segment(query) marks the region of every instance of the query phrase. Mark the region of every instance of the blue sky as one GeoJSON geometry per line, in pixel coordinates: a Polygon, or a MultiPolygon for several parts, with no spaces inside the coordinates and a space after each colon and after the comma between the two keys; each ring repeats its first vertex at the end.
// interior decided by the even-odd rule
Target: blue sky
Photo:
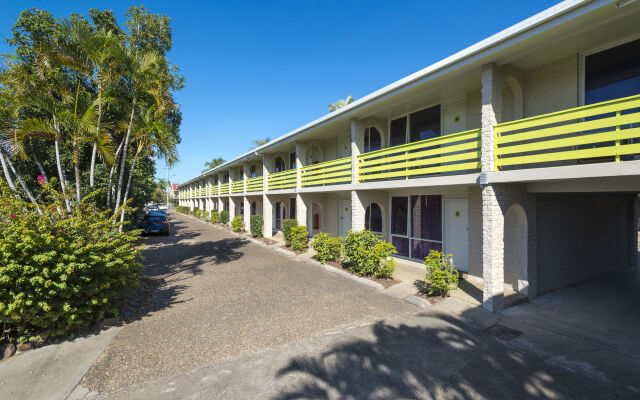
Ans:
{"type": "MultiPolygon", "coordinates": [[[[165,14],[172,18],[173,48],[169,54],[171,62],[179,66],[186,79],[187,87],[176,95],[183,111],[182,142],[179,146],[180,163],[171,170],[172,182],[181,182],[200,173],[205,161],[215,157],[232,158],[248,150],[252,140],[267,137],[275,138],[327,113],[327,105],[352,93],[356,99],[429,65],[557,3],[550,0],[522,1],[346,1],[279,0],[275,1],[216,1],[161,0],[143,2],[152,12],[165,14]]],[[[90,8],[112,9],[120,24],[124,24],[124,13],[128,7],[139,3],[118,0],[104,1],[40,1],[0,0],[0,37],[9,38],[11,27],[22,10],[31,7],[46,9],[57,17],[64,17],[74,12],[87,15],[90,8]]],[[[164,162],[158,162],[158,175],[165,178],[164,162]]],[[[11,48],[2,40],[0,53],[10,52],[11,48]]]]}

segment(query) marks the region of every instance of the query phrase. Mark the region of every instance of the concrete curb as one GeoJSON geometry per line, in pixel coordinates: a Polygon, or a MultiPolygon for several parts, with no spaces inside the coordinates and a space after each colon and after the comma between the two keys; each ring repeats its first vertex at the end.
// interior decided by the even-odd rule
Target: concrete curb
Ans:
{"type": "MultiPolygon", "coordinates": [[[[309,257],[305,257],[302,253],[299,257],[296,253],[280,248],[281,243],[277,243],[272,245],[268,245],[256,239],[247,237],[225,229],[211,223],[199,219],[192,216],[176,212],[177,213],[211,226],[216,229],[227,232],[237,237],[239,237],[260,245],[266,248],[279,253],[296,259],[301,261],[305,261],[315,266],[318,266],[329,272],[346,278],[380,291],[384,290],[384,286],[381,284],[362,277],[355,276],[350,273],[321,263],[309,257]]],[[[425,307],[418,304],[414,304],[421,307],[425,307]]]]}
{"type": "Polygon", "coordinates": [[[432,304],[426,300],[422,298],[415,296],[407,296],[402,299],[402,300],[413,305],[423,308],[428,308],[432,306],[432,304]]]}
{"type": "Polygon", "coordinates": [[[371,280],[353,275],[350,273],[327,265],[320,263],[320,262],[310,258],[306,258],[306,261],[313,265],[318,266],[331,273],[342,276],[346,278],[357,282],[364,285],[368,286],[377,290],[384,290],[384,286],[382,284],[372,281],[371,280]]]}

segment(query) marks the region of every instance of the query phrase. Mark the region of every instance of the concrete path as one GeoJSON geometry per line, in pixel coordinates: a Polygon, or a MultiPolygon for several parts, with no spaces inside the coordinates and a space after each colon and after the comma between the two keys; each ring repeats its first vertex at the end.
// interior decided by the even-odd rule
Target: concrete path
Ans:
{"type": "Polygon", "coordinates": [[[47,346],[20,354],[0,363],[0,399],[5,400],[15,399],[20,400],[66,399],[86,373],[94,362],[120,330],[122,327],[112,327],[98,334],[80,338],[75,340],[47,346]]]}
{"type": "Polygon", "coordinates": [[[385,318],[415,312],[418,308],[399,299],[381,295],[380,291],[326,271],[310,263],[268,249],[196,220],[177,214],[170,214],[174,235],[168,237],[148,237],[144,253],[148,276],[161,281],[153,297],[141,306],[140,315],[122,329],[91,369],[81,384],[86,390],[112,393],[123,388],[149,380],[189,372],[196,368],[254,353],[335,330],[365,324],[385,318]]]}
{"type": "Polygon", "coordinates": [[[510,320],[499,314],[490,314],[454,297],[422,312],[369,323],[362,326],[338,329],[316,337],[303,339],[259,352],[212,364],[186,373],[149,381],[97,398],[127,400],[148,399],[389,399],[637,399],[640,394],[640,378],[635,373],[640,366],[640,361],[563,335],[539,331],[523,325],[522,331],[510,331],[503,326],[510,320]],[[626,374],[616,375],[623,368],[628,370],[626,374]],[[585,357],[593,358],[594,363],[585,362],[585,357]]]}

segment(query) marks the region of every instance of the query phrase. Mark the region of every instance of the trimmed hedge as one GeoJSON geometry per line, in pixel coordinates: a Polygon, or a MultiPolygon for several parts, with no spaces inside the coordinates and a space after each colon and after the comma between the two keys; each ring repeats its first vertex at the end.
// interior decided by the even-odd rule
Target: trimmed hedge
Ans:
{"type": "Polygon", "coordinates": [[[194,214],[195,217],[197,218],[201,218],[203,214],[202,215],[202,210],[199,209],[195,209],[194,214]]]}
{"type": "Polygon", "coordinates": [[[285,219],[282,223],[282,230],[285,241],[286,246],[290,247],[292,246],[291,239],[291,229],[296,226],[298,226],[298,223],[296,219],[285,219]]]}
{"type": "Polygon", "coordinates": [[[377,234],[368,230],[364,230],[359,232],[350,231],[346,238],[344,248],[344,258],[349,264],[349,270],[362,276],[374,275],[376,277],[390,277],[395,269],[395,261],[390,256],[397,251],[393,245],[385,241],[377,234]]]}
{"type": "Polygon", "coordinates": [[[243,215],[239,215],[234,217],[231,223],[232,229],[235,232],[239,232],[244,230],[244,219],[243,215]]]}
{"type": "Polygon", "coordinates": [[[211,222],[214,223],[220,223],[220,213],[217,211],[212,211],[211,214],[211,222]]]}
{"type": "Polygon", "coordinates": [[[329,234],[321,232],[313,236],[314,240],[312,246],[316,253],[316,259],[324,264],[328,261],[338,261],[340,257],[343,247],[343,237],[333,237],[329,234]]]}
{"type": "Polygon", "coordinates": [[[220,214],[220,221],[221,223],[226,224],[229,222],[229,211],[225,210],[223,210],[220,214]]]}
{"type": "Polygon", "coordinates": [[[250,219],[250,231],[253,236],[259,238],[263,236],[263,224],[264,226],[263,217],[260,215],[252,215],[250,219]]]}
{"type": "Polygon", "coordinates": [[[308,244],[308,237],[309,235],[306,226],[293,226],[290,231],[291,245],[292,249],[296,251],[300,251],[306,249],[308,244]]]}

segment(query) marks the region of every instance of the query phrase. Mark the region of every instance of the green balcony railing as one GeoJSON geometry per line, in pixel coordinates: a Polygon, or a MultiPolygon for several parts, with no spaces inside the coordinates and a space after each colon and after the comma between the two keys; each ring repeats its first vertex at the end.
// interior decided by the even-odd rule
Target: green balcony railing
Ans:
{"type": "Polygon", "coordinates": [[[220,185],[220,195],[230,194],[229,193],[229,183],[224,183],[220,185]]]}
{"type": "Polygon", "coordinates": [[[555,162],[588,162],[623,161],[634,158],[640,154],[640,95],[636,95],[538,116],[499,124],[494,126],[495,141],[494,158],[496,172],[506,165],[512,168],[531,168],[532,164],[555,162]]]}
{"type": "Polygon", "coordinates": [[[378,180],[420,177],[433,174],[473,172],[478,170],[482,167],[480,159],[481,153],[480,129],[476,129],[392,147],[366,153],[358,156],[358,182],[364,182],[378,180]]]}
{"type": "Polygon", "coordinates": [[[296,169],[290,169],[292,170],[283,171],[271,174],[267,176],[268,180],[268,190],[278,190],[291,188],[295,188],[297,184],[297,178],[296,169]]]}
{"type": "Polygon", "coordinates": [[[256,177],[247,179],[246,182],[246,191],[249,192],[258,192],[263,191],[263,178],[262,176],[258,176],[256,177]]]}
{"type": "Polygon", "coordinates": [[[351,183],[351,157],[346,157],[344,158],[338,159],[316,164],[314,164],[301,168],[301,187],[318,186],[322,186],[345,183],[351,183]]]}
{"type": "Polygon", "coordinates": [[[238,180],[240,181],[233,181],[230,186],[230,189],[232,194],[236,194],[243,193],[244,191],[244,181],[242,180],[238,180]]]}

